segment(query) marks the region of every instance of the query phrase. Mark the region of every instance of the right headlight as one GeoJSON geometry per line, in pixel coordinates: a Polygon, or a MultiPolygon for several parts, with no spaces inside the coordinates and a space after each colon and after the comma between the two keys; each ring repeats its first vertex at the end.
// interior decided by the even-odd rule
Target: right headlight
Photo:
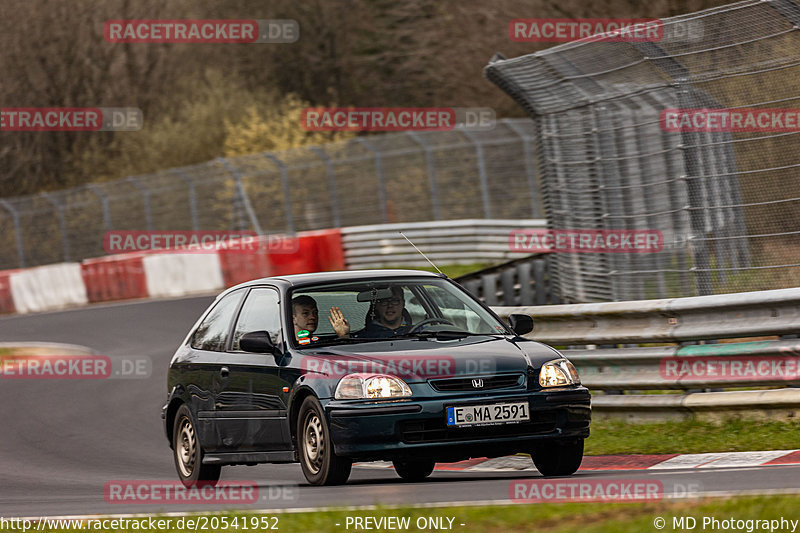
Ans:
{"type": "Polygon", "coordinates": [[[580,384],[580,379],[577,371],[573,364],[565,359],[558,359],[545,363],[542,367],[539,374],[539,384],[543,387],[554,387],[580,384]]]}
{"type": "Polygon", "coordinates": [[[335,399],[380,399],[406,397],[412,396],[412,392],[409,386],[401,379],[395,376],[380,374],[351,374],[342,378],[338,384],[334,396],[335,399]]]}

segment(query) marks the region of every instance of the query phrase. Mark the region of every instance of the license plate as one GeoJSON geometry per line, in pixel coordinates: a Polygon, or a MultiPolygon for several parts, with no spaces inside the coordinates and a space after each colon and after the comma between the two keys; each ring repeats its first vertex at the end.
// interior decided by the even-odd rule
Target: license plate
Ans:
{"type": "Polygon", "coordinates": [[[513,423],[530,420],[529,406],[527,402],[520,402],[516,403],[490,404],[466,406],[457,406],[447,407],[446,411],[448,427],[460,426],[493,425],[498,424],[513,423]]]}

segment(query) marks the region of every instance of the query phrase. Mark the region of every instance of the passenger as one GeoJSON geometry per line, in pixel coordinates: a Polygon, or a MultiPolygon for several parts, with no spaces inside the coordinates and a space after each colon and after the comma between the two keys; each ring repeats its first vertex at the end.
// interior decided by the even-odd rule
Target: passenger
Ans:
{"type": "Polygon", "coordinates": [[[319,315],[316,301],[311,297],[307,295],[301,295],[296,297],[292,301],[292,306],[294,330],[296,336],[303,331],[307,331],[309,337],[317,328],[319,315]]]}

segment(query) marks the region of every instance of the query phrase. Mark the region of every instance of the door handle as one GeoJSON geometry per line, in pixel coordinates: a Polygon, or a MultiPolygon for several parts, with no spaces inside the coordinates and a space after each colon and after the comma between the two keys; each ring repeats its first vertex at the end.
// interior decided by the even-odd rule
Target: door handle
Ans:
{"type": "Polygon", "coordinates": [[[229,376],[229,368],[225,366],[224,366],[220,369],[220,373],[221,377],[226,378],[229,376]]]}

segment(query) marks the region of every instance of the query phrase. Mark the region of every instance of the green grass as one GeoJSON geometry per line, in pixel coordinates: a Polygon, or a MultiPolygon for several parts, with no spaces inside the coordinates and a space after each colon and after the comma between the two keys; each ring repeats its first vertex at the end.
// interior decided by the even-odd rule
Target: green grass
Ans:
{"type": "MultiPolygon", "coordinates": [[[[409,517],[411,521],[407,531],[435,531],[427,528],[417,528],[417,519],[421,517],[453,517],[452,530],[472,533],[539,532],[564,533],[616,533],[658,531],[653,525],[657,517],[663,518],[667,522],[662,531],[673,532],[673,517],[691,516],[697,520],[696,530],[702,530],[703,517],[715,517],[719,519],[753,520],[798,519],[797,510],[800,506],[800,495],[754,496],[732,498],[641,503],[546,503],[505,506],[456,507],[444,508],[407,508],[348,511],[332,511],[308,513],[286,513],[277,515],[277,530],[289,532],[321,532],[362,531],[351,525],[346,527],[348,517],[409,517]]],[[[242,518],[264,515],[247,513],[222,513],[208,516],[225,516],[231,519],[235,516],[242,518]]],[[[391,531],[377,527],[371,531],[391,531]]],[[[48,531],[69,531],[64,529],[54,529],[48,531]]],[[[0,531],[14,531],[3,527],[0,531]]]]}
{"type": "MultiPolygon", "coordinates": [[[[442,272],[451,278],[456,278],[463,275],[492,266],[492,264],[486,263],[475,263],[463,265],[458,264],[454,265],[437,265],[442,272]]],[[[418,266],[414,267],[402,266],[389,266],[383,268],[390,269],[402,269],[421,270],[431,272],[438,272],[433,266],[418,266]]]]}
{"type": "Polygon", "coordinates": [[[800,448],[800,421],[790,422],[729,419],[719,424],[711,422],[695,420],[636,424],[610,420],[592,422],[590,438],[586,440],[585,455],[691,453],[795,449],[800,448]]]}

